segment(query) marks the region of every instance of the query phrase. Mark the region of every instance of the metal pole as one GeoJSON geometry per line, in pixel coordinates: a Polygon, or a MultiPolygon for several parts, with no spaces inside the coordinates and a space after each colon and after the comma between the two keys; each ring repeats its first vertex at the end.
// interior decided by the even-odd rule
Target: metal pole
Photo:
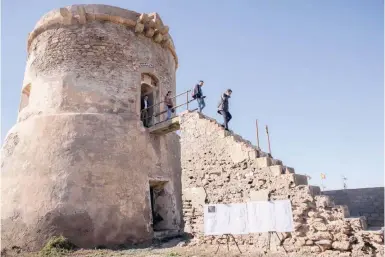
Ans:
{"type": "Polygon", "coordinates": [[[258,124],[258,120],[256,120],[256,137],[257,143],[257,147],[260,151],[259,140],[259,131],[258,124]]]}
{"type": "Polygon", "coordinates": [[[189,109],[189,96],[188,98],[189,94],[189,92],[188,90],[186,94],[187,96],[187,112],[189,109]]]}
{"type": "Polygon", "coordinates": [[[347,189],[347,185],[346,182],[347,178],[344,176],[342,176],[343,182],[343,188],[346,189],[347,189]]]}
{"type": "Polygon", "coordinates": [[[326,175],[322,173],[321,174],[321,183],[322,191],[325,191],[323,190],[327,187],[325,187],[323,182],[326,178],[326,175]]]}
{"type": "Polygon", "coordinates": [[[269,152],[270,156],[272,156],[271,153],[270,139],[269,136],[268,126],[266,124],[266,131],[268,142],[269,152]]]}

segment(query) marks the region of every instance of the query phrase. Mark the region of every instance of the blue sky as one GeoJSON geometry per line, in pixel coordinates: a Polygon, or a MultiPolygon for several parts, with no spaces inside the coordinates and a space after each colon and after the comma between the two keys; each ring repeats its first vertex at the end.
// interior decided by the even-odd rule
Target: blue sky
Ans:
{"type": "MultiPolygon", "coordinates": [[[[262,150],[268,151],[263,125],[268,124],[271,137],[272,155],[295,169],[297,173],[311,175],[310,184],[320,185],[320,172],[326,174],[325,186],[329,189],[342,189],[342,175],[346,175],[348,188],[384,186],[384,104],[384,23],[383,16],[384,8],[382,0],[326,0],[310,1],[306,0],[284,1],[251,0],[235,1],[204,0],[188,1],[147,1],[109,0],[108,4],[140,12],[158,12],[166,24],[170,26],[170,32],[176,46],[180,66],[177,72],[177,91],[181,92],[192,88],[199,78],[205,80],[204,92],[207,96],[205,113],[220,120],[215,110],[220,93],[227,88],[233,89],[230,110],[233,116],[230,126],[232,130],[255,143],[255,119],[259,119],[262,150]]],[[[3,0],[2,4],[1,43],[1,76],[2,92],[1,140],[16,121],[26,59],[26,39],[37,21],[42,15],[52,9],[69,5],[74,2],[51,0],[39,1],[3,0]]],[[[79,0],[75,3],[104,3],[97,0],[89,1],[79,0]]]]}

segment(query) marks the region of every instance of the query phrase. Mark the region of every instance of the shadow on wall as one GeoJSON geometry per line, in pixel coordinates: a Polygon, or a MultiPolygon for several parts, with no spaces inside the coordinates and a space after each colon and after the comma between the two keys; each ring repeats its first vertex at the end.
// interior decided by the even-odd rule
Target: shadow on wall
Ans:
{"type": "Polygon", "coordinates": [[[338,205],[347,205],[351,216],[365,216],[367,220],[368,226],[373,227],[380,227],[384,226],[384,187],[378,187],[374,188],[367,188],[349,189],[339,190],[323,191],[322,194],[330,196],[334,202],[338,205]]]}

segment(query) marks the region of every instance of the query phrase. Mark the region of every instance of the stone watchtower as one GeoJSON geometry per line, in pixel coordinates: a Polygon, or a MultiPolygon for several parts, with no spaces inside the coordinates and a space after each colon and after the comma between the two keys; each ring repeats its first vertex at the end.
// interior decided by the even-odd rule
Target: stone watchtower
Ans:
{"type": "MultiPolygon", "coordinates": [[[[178,136],[174,133],[159,136],[151,135],[140,120],[141,98],[148,94],[150,105],[160,101],[169,89],[175,94],[176,84],[175,74],[178,62],[173,43],[164,24],[157,13],[143,14],[106,5],[75,5],[50,12],[40,19],[28,39],[28,55],[18,120],[6,137],[2,150],[2,226],[1,230],[2,248],[16,246],[33,250],[40,248],[50,236],[62,234],[80,247],[112,246],[146,241],[151,239],[156,231],[180,230],[181,222],[180,148],[178,136]]],[[[154,113],[164,110],[162,105],[150,111],[154,113]]]]}

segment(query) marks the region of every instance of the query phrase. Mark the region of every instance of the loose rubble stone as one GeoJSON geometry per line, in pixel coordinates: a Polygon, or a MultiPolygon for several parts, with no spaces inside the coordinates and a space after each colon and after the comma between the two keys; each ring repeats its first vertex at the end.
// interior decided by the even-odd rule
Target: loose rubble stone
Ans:
{"type": "MultiPolygon", "coordinates": [[[[339,256],[343,250],[350,254],[354,251],[360,252],[359,248],[352,248],[353,245],[365,240],[380,241],[380,237],[372,238],[373,234],[366,236],[357,233],[363,229],[362,223],[356,219],[345,219],[348,212],[345,206],[336,206],[328,196],[314,194],[317,190],[307,185],[303,181],[298,183],[295,177],[287,177],[297,174],[283,172],[284,165],[269,157],[245,140],[231,132],[224,132],[218,123],[199,113],[187,112],[181,115],[181,148],[182,184],[185,189],[202,187],[202,180],[206,197],[198,199],[183,197],[184,202],[189,201],[197,205],[221,203],[225,204],[246,202],[251,199],[258,200],[265,200],[269,197],[273,200],[290,199],[293,207],[293,216],[295,231],[286,235],[281,235],[283,245],[288,252],[322,253],[322,256],[339,256]],[[260,158],[251,157],[248,153],[255,150],[260,158]],[[212,170],[221,170],[227,172],[221,172],[212,177],[212,170]],[[200,171],[202,179],[190,180],[191,176],[195,178],[200,171]],[[352,235],[356,236],[356,241],[351,240],[352,235]]],[[[203,209],[198,208],[192,216],[185,216],[183,221],[191,227],[191,232],[201,244],[207,244],[226,243],[225,239],[219,236],[207,237],[203,236],[203,209]]],[[[247,235],[235,236],[238,244],[245,245],[266,251],[266,233],[259,233],[247,235]]],[[[275,239],[271,244],[273,248],[283,252],[279,240],[275,239]]],[[[377,249],[381,247],[373,246],[377,249]]]]}
{"type": "Polygon", "coordinates": [[[342,242],[333,242],[332,247],[335,249],[345,251],[349,250],[351,247],[351,245],[349,241],[344,241],[342,242]]]}

